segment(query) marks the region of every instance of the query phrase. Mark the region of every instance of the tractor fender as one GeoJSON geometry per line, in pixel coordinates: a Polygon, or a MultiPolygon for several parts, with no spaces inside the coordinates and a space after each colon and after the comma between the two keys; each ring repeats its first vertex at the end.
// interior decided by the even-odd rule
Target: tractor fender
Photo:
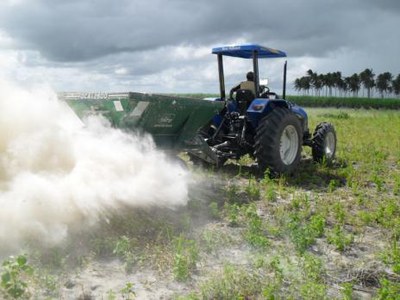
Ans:
{"type": "Polygon", "coordinates": [[[269,113],[275,108],[278,107],[282,107],[290,109],[290,103],[284,100],[274,99],[275,100],[261,98],[257,98],[252,101],[247,110],[247,113],[248,119],[254,128],[257,128],[259,121],[269,113]]]}
{"type": "Polygon", "coordinates": [[[308,123],[308,116],[305,110],[301,107],[297,105],[293,104],[292,103],[291,109],[293,113],[295,113],[300,120],[301,122],[304,134],[306,134],[309,132],[308,123]]]}
{"type": "Polygon", "coordinates": [[[301,107],[294,104],[286,100],[282,99],[270,99],[258,98],[253,100],[249,107],[247,111],[248,119],[254,128],[257,128],[260,120],[268,114],[275,108],[280,107],[286,108],[295,113],[300,120],[302,125],[303,131],[308,130],[308,120],[307,113],[301,107]]]}

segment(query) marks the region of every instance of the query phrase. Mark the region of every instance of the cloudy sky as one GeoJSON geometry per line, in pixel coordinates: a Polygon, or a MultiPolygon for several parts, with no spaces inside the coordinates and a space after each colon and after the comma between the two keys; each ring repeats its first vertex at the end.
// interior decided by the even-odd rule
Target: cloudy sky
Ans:
{"type": "MultiPolygon", "coordinates": [[[[26,84],[46,83],[58,91],[132,91],[155,92],[218,92],[218,82],[216,56],[211,54],[211,47],[244,43],[256,43],[286,51],[288,55],[288,80],[291,87],[295,78],[303,76],[308,69],[321,73],[341,71],[344,77],[371,67],[376,75],[387,70],[396,75],[400,73],[400,0],[250,0],[244,1],[223,0],[0,0],[0,77],[26,84]]],[[[242,79],[251,66],[250,60],[225,59],[226,88],[242,79]]],[[[261,77],[269,78],[272,87],[280,90],[283,58],[260,62],[261,77]]]]}

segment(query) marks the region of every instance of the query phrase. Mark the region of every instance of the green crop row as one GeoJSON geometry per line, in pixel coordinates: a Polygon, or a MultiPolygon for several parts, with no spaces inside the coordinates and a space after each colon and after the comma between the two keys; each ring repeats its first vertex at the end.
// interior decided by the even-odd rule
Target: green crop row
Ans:
{"type": "MultiPolygon", "coordinates": [[[[392,98],[374,98],[352,97],[335,97],[313,96],[306,96],[288,95],[286,99],[295,103],[298,105],[306,107],[321,107],[352,108],[377,109],[400,109],[400,99],[392,98]]],[[[197,93],[199,94],[173,94],[179,96],[183,96],[195,98],[200,99],[207,98],[217,98],[220,96],[217,94],[203,94],[197,93]]]]}
{"type": "Polygon", "coordinates": [[[306,96],[295,96],[291,95],[287,96],[287,100],[292,101],[298,105],[306,107],[329,107],[352,108],[379,109],[400,109],[400,99],[388,98],[360,98],[338,97],[328,97],[306,96]]]}

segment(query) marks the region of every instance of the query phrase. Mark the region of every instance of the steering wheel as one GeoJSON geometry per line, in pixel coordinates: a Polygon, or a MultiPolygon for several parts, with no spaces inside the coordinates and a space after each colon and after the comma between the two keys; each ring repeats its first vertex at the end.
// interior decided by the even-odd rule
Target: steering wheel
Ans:
{"type": "Polygon", "coordinates": [[[260,94],[269,93],[270,91],[269,87],[268,87],[264,85],[260,85],[260,94]]]}

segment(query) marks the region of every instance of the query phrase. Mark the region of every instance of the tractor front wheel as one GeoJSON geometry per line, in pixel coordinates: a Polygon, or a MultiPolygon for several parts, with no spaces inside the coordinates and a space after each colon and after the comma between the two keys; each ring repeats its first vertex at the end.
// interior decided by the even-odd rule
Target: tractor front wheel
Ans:
{"type": "Polygon", "coordinates": [[[268,168],[272,175],[285,174],[293,173],[298,165],[301,157],[302,141],[302,129],[300,121],[297,116],[288,109],[282,107],[278,107],[260,121],[255,138],[255,153],[260,171],[263,172],[268,168]]]}
{"type": "Polygon", "coordinates": [[[317,162],[324,162],[328,164],[332,162],[335,156],[336,150],[336,142],[337,144],[336,133],[334,127],[331,123],[323,122],[316,126],[316,128],[313,134],[312,143],[312,152],[313,160],[317,162]]]}

